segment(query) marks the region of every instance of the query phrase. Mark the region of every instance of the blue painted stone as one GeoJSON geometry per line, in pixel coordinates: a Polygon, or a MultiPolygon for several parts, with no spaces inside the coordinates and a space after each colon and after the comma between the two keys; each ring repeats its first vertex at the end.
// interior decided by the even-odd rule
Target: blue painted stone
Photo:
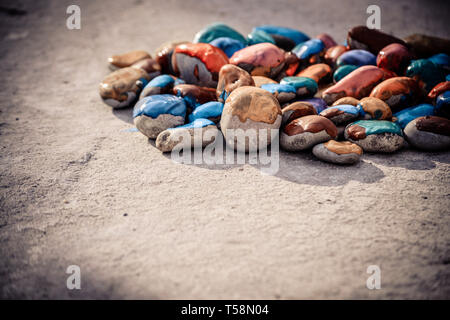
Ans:
{"type": "Polygon", "coordinates": [[[333,106],[326,108],[326,110],[333,109],[337,109],[349,114],[355,115],[359,115],[360,111],[358,108],[352,105],[336,105],[338,106],[333,106]]]}
{"type": "Polygon", "coordinates": [[[339,82],[339,81],[350,73],[358,68],[358,66],[350,65],[345,65],[336,69],[336,70],[333,75],[333,78],[334,82],[339,82]]]}
{"type": "Polygon", "coordinates": [[[270,25],[262,25],[254,28],[253,31],[258,30],[259,30],[263,31],[269,34],[273,34],[285,37],[290,39],[297,45],[310,39],[307,35],[297,30],[285,27],[276,26],[270,25]]]}
{"type": "Polygon", "coordinates": [[[180,129],[182,128],[187,129],[191,129],[202,128],[211,125],[215,125],[215,123],[210,120],[203,118],[198,118],[200,119],[195,119],[195,120],[187,124],[173,128],[169,128],[168,130],[180,129]]]}
{"type": "Polygon", "coordinates": [[[295,88],[298,94],[300,91],[300,95],[306,95],[313,96],[318,90],[318,85],[313,79],[305,77],[299,77],[294,76],[290,77],[287,77],[283,78],[280,82],[280,84],[286,85],[286,84],[291,86],[295,88]]]}
{"type": "Polygon", "coordinates": [[[268,91],[273,94],[278,92],[278,93],[282,92],[289,93],[296,93],[296,89],[292,86],[287,84],[269,83],[268,84],[264,84],[260,86],[263,89],[268,91]]]}
{"type": "Polygon", "coordinates": [[[197,33],[194,38],[194,43],[209,43],[217,38],[226,37],[234,39],[246,44],[246,40],[244,36],[232,28],[222,23],[215,23],[208,26],[197,33]]]}
{"type": "Polygon", "coordinates": [[[245,46],[242,42],[232,38],[226,37],[219,37],[221,38],[217,38],[210,42],[210,44],[220,49],[225,52],[226,55],[230,58],[234,53],[235,52],[240,50],[244,48],[245,46]]]}
{"type": "Polygon", "coordinates": [[[318,114],[327,108],[327,104],[324,99],[318,98],[310,98],[306,99],[300,99],[296,101],[301,101],[310,103],[316,110],[318,114]]]}
{"type": "Polygon", "coordinates": [[[274,40],[269,33],[266,32],[261,30],[256,30],[254,29],[247,37],[247,42],[249,46],[252,45],[260,43],[270,43],[275,44],[275,42],[274,40]]]}
{"type": "Polygon", "coordinates": [[[146,97],[138,101],[135,106],[133,110],[133,118],[138,116],[145,115],[154,119],[163,114],[170,114],[174,116],[180,116],[185,117],[186,113],[186,103],[182,98],[167,94],[163,94],[161,95],[155,95],[146,97]]]}
{"type": "Polygon", "coordinates": [[[325,47],[323,42],[319,39],[313,39],[306,41],[297,45],[296,46],[292,51],[295,55],[296,54],[299,59],[307,59],[312,56],[321,52],[325,47]]]}
{"type": "Polygon", "coordinates": [[[444,53],[440,53],[432,56],[429,58],[427,59],[429,60],[436,64],[436,65],[447,68],[450,68],[450,56],[444,53]]]}
{"type": "Polygon", "coordinates": [[[440,111],[445,109],[443,108],[449,108],[450,106],[450,91],[445,91],[445,92],[439,95],[436,99],[436,111],[440,111]]]}
{"type": "Polygon", "coordinates": [[[365,50],[358,49],[356,50],[352,50],[345,52],[342,55],[341,54],[337,60],[337,65],[338,67],[346,65],[352,65],[360,67],[360,66],[369,65],[376,65],[376,56],[370,52],[365,50]]]}
{"type": "Polygon", "coordinates": [[[435,111],[435,107],[433,105],[429,104],[418,104],[420,105],[413,106],[402,110],[392,115],[397,118],[396,122],[403,130],[409,122],[421,116],[434,115],[435,111]]]}
{"type": "Polygon", "coordinates": [[[206,118],[215,118],[221,116],[223,110],[224,104],[220,102],[212,101],[201,105],[195,108],[191,114],[189,116],[189,121],[192,122],[197,119],[206,118]]]}
{"type": "Polygon", "coordinates": [[[446,81],[450,81],[450,75],[449,73],[446,77],[446,81]]]}

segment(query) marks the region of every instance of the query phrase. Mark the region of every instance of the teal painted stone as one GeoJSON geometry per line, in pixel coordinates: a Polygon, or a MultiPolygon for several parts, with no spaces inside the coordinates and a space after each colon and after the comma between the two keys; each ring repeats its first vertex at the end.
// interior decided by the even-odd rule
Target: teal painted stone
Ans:
{"type": "Polygon", "coordinates": [[[339,81],[350,73],[358,68],[358,66],[352,65],[345,65],[336,69],[336,70],[333,75],[333,78],[334,82],[339,82],[339,81]]]}
{"type": "Polygon", "coordinates": [[[357,125],[361,127],[365,128],[365,134],[368,135],[376,134],[385,133],[387,132],[396,134],[402,136],[402,132],[401,127],[397,124],[390,121],[380,120],[360,120],[350,124],[353,125],[357,125]]]}
{"type": "Polygon", "coordinates": [[[439,83],[445,81],[445,75],[443,69],[430,60],[426,59],[413,60],[408,67],[406,72],[406,76],[411,77],[423,82],[426,90],[428,93],[432,89],[439,83]]]}
{"type": "Polygon", "coordinates": [[[275,42],[271,35],[268,33],[264,31],[260,30],[256,30],[254,29],[247,37],[247,41],[248,45],[252,45],[260,43],[266,43],[266,42],[270,43],[275,44],[275,42]]]}
{"type": "Polygon", "coordinates": [[[285,85],[290,85],[295,88],[298,96],[313,96],[318,90],[318,85],[313,79],[305,77],[299,77],[293,76],[291,77],[287,77],[283,78],[280,82],[280,84],[285,85]]]}
{"type": "Polygon", "coordinates": [[[231,38],[239,41],[246,45],[247,43],[245,37],[235,30],[228,26],[222,23],[215,23],[208,26],[197,33],[194,38],[194,43],[209,43],[214,40],[218,38],[225,37],[231,38]]]}

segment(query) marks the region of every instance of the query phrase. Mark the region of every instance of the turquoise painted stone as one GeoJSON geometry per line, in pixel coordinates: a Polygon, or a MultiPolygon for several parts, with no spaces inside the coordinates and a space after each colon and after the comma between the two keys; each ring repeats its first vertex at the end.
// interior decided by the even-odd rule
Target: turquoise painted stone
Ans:
{"type": "Polygon", "coordinates": [[[305,34],[297,30],[290,28],[271,25],[262,25],[254,28],[253,31],[263,31],[271,35],[276,35],[284,37],[290,39],[297,45],[310,39],[309,38],[306,34],[305,34]]]}
{"type": "Polygon", "coordinates": [[[352,50],[345,52],[341,55],[339,57],[337,60],[337,66],[339,67],[345,65],[363,66],[366,65],[376,65],[376,56],[370,52],[365,50],[358,49],[356,50],[352,50]]]}
{"type": "Polygon", "coordinates": [[[336,69],[336,70],[333,75],[333,79],[335,83],[339,81],[350,73],[358,68],[358,66],[350,65],[345,65],[336,69]]]}
{"type": "Polygon", "coordinates": [[[314,55],[319,54],[325,47],[324,43],[319,39],[312,39],[307,41],[306,41],[297,45],[292,51],[299,59],[307,59],[314,55]]]}
{"type": "Polygon", "coordinates": [[[311,97],[316,93],[318,89],[318,85],[313,79],[305,77],[299,77],[294,76],[290,77],[287,77],[283,78],[280,82],[280,84],[286,85],[286,84],[291,86],[295,88],[298,96],[311,96],[311,97]]]}
{"type": "Polygon", "coordinates": [[[217,38],[226,37],[234,39],[246,44],[246,40],[244,36],[232,28],[222,23],[215,23],[208,26],[197,33],[194,38],[194,43],[209,43],[217,38]]]}
{"type": "Polygon", "coordinates": [[[434,115],[435,111],[435,107],[433,105],[429,104],[419,104],[419,105],[407,108],[402,110],[392,115],[396,118],[395,123],[399,124],[402,129],[404,129],[409,122],[419,117],[423,116],[434,115]]]}
{"type": "Polygon", "coordinates": [[[357,125],[365,129],[365,134],[366,136],[375,134],[388,133],[393,133],[402,136],[402,131],[399,125],[390,121],[382,120],[360,120],[351,124],[351,126],[357,125]]]}
{"type": "Polygon", "coordinates": [[[247,41],[248,45],[253,45],[255,44],[268,42],[269,43],[275,44],[275,42],[271,35],[268,33],[264,31],[260,30],[256,30],[254,29],[247,37],[247,41]]]}
{"type": "Polygon", "coordinates": [[[445,75],[442,68],[437,65],[433,62],[427,59],[420,59],[418,60],[414,60],[408,67],[406,72],[406,76],[413,78],[423,83],[422,85],[428,93],[435,86],[439,83],[445,81],[445,75]]]}
{"type": "Polygon", "coordinates": [[[234,53],[235,52],[240,50],[244,48],[245,46],[243,43],[235,39],[227,37],[219,37],[221,38],[217,38],[210,42],[210,44],[224,51],[226,55],[230,58],[234,53]]]}
{"type": "Polygon", "coordinates": [[[195,108],[191,114],[189,116],[189,121],[192,122],[198,119],[208,119],[216,123],[218,123],[220,120],[221,115],[223,110],[224,104],[220,102],[211,101],[201,105],[195,108]]]}

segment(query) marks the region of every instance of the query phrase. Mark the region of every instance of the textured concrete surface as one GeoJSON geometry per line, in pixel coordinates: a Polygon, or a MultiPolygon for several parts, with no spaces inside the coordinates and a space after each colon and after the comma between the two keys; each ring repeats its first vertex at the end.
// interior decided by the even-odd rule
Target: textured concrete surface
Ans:
{"type": "Polygon", "coordinates": [[[279,172],[274,176],[263,175],[251,164],[212,167],[176,164],[162,154],[140,133],[126,131],[131,128],[131,110],[114,112],[99,100],[97,84],[108,71],[105,60],[109,55],[133,49],[153,50],[167,40],[191,40],[198,29],[211,22],[224,21],[246,34],[255,25],[263,23],[279,24],[297,28],[312,36],[326,31],[342,42],[349,27],[365,23],[368,3],[379,3],[382,10],[382,29],[402,37],[415,32],[448,36],[449,5],[444,2],[428,1],[171,1],[1,1],[1,6],[26,9],[23,15],[0,10],[0,241],[0,298],[154,298],[260,298],[264,299],[331,298],[450,298],[450,174],[450,153],[421,153],[407,149],[393,155],[364,155],[362,163],[353,167],[340,167],[320,162],[307,153],[281,155],[279,172]],[[66,30],[66,7],[73,3],[80,4],[82,13],[82,30],[66,30]],[[65,269],[70,265],[81,266],[82,290],[67,291],[65,269]],[[381,266],[381,290],[367,290],[368,265],[381,266]]]}

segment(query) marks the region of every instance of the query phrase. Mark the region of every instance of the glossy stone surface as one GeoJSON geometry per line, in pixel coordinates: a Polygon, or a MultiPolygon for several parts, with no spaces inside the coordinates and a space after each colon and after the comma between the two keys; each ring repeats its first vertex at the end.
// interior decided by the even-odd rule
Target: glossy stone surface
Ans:
{"type": "Polygon", "coordinates": [[[344,133],[346,139],[359,145],[366,152],[384,152],[388,153],[397,151],[402,147],[404,140],[400,126],[392,122],[384,120],[360,120],[347,126],[344,133]]]}
{"type": "Polygon", "coordinates": [[[415,119],[408,123],[404,130],[405,137],[410,145],[416,148],[429,151],[441,151],[450,149],[450,120],[445,118],[434,116],[423,116],[415,119]]]}
{"type": "Polygon", "coordinates": [[[341,45],[336,45],[326,50],[324,58],[326,63],[330,65],[330,66],[334,66],[337,60],[340,56],[341,55],[348,50],[345,46],[341,45]]]}
{"type": "Polygon", "coordinates": [[[268,91],[269,92],[278,100],[280,104],[290,101],[296,97],[296,90],[293,86],[285,84],[281,84],[275,83],[277,84],[265,84],[261,85],[261,88],[268,91]]]}
{"type": "Polygon", "coordinates": [[[174,74],[174,72],[172,66],[172,58],[173,52],[178,45],[188,43],[184,41],[182,42],[169,42],[163,43],[160,47],[156,49],[155,54],[155,59],[157,63],[161,66],[161,72],[164,74],[174,74]]]}
{"type": "Polygon", "coordinates": [[[285,37],[290,39],[297,45],[305,41],[309,40],[309,37],[305,34],[297,30],[290,28],[271,25],[262,25],[257,27],[256,27],[252,30],[260,30],[265,32],[271,35],[277,35],[285,37]]]}
{"type": "Polygon", "coordinates": [[[242,42],[232,38],[226,37],[219,37],[221,38],[217,38],[210,42],[210,44],[222,50],[227,56],[227,57],[231,57],[235,52],[240,50],[244,48],[245,46],[242,42]]]}
{"type": "Polygon", "coordinates": [[[194,109],[198,106],[205,103],[212,101],[216,101],[216,90],[213,88],[204,87],[188,84],[181,84],[174,86],[172,92],[173,94],[184,99],[189,109],[194,109]]]}
{"type": "Polygon", "coordinates": [[[313,79],[316,83],[328,83],[331,78],[332,70],[330,66],[326,64],[322,63],[318,63],[320,64],[315,64],[308,67],[297,74],[298,77],[305,77],[313,79]]]}
{"type": "Polygon", "coordinates": [[[150,54],[145,51],[141,50],[135,50],[137,51],[132,51],[122,54],[118,55],[114,55],[109,58],[108,59],[109,64],[113,67],[120,68],[129,67],[135,63],[141,60],[146,59],[151,59],[151,58],[150,54]]]}
{"type": "Polygon", "coordinates": [[[319,159],[328,162],[338,164],[353,164],[359,162],[363,152],[362,148],[355,144],[348,141],[344,141],[340,142],[334,140],[330,140],[327,142],[318,144],[312,148],[312,153],[319,159]]]}
{"type": "Polygon", "coordinates": [[[357,108],[358,108],[360,115],[363,119],[370,120],[390,120],[392,117],[392,112],[389,106],[383,100],[373,97],[365,97],[359,101],[357,108]]]}
{"type": "Polygon", "coordinates": [[[353,50],[347,51],[340,55],[336,62],[337,67],[343,66],[346,65],[352,65],[360,67],[360,66],[369,65],[376,65],[376,56],[370,52],[365,50],[357,49],[353,50]]]}
{"type": "Polygon", "coordinates": [[[149,79],[148,73],[141,69],[135,68],[128,67],[119,69],[106,76],[99,85],[99,93],[104,102],[114,108],[122,108],[130,106],[136,99],[141,90],[147,83],[149,79]]]}
{"type": "Polygon", "coordinates": [[[408,77],[395,77],[386,80],[382,82],[375,87],[370,94],[370,97],[374,97],[382,100],[388,104],[392,110],[396,110],[407,107],[414,103],[416,101],[419,94],[419,90],[417,81],[408,77]]]}
{"type": "Polygon", "coordinates": [[[359,101],[358,99],[351,97],[344,97],[340,99],[339,99],[332,104],[332,106],[343,105],[351,105],[356,107],[358,105],[359,101]]]}
{"type": "Polygon", "coordinates": [[[313,105],[309,103],[300,101],[298,101],[288,105],[282,109],[282,123],[283,125],[289,123],[294,120],[301,117],[309,115],[317,115],[317,112],[313,105]]]}
{"type": "Polygon", "coordinates": [[[329,119],[337,126],[345,125],[359,118],[360,115],[359,110],[356,106],[348,105],[343,104],[345,105],[341,105],[333,106],[329,107],[320,112],[320,115],[329,119]]]}
{"type": "Polygon", "coordinates": [[[312,56],[318,54],[324,50],[325,46],[323,42],[319,39],[313,39],[306,41],[297,45],[293,50],[292,48],[292,52],[297,55],[298,58],[303,60],[308,59],[312,56]]]}
{"type": "Polygon", "coordinates": [[[328,34],[324,33],[320,33],[316,38],[322,41],[325,47],[325,49],[328,49],[337,45],[336,41],[328,34]]]}
{"type": "Polygon", "coordinates": [[[421,58],[427,58],[431,56],[436,54],[443,53],[450,55],[450,40],[432,36],[420,34],[414,34],[405,38],[405,41],[410,48],[412,49],[414,54],[421,58]]]}
{"type": "Polygon", "coordinates": [[[406,71],[406,76],[413,78],[418,81],[420,86],[428,92],[436,85],[441,82],[445,82],[445,75],[443,69],[441,68],[431,61],[427,59],[419,59],[411,62],[406,71]]]}
{"type": "Polygon", "coordinates": [[[222,50],[206,43],[188,43],[179,45],[176,47],[172,56],[172,66],[174,71],[189,84],[194,84],[209,87],[217,87],[218,74],[222,66],[228,63],[228,58],[222,50]]]}
{"type": "Polygon", "coordinates": [[[156,61],[156,60],[149,58],[138,61],[130,66],[133,68],[136,68],[141,69],[147,72],[150,78],[151,79],[152,79],[161,74],[161,66],[156,61]]]}
{"type": "Polygon", "coordinates": [[[326,101],[320,98],[301,98],[303,99],[299,99],[298,101],[310,103],[316,109],[317,113],[319,113],[325,109],[326,107],[327,109],[327,105],[326,101]]]}
{"type": "Polygon", "coordinates": [[[442,53],[438,53],[440,54],[436,54],[428,58],[428,60],[432,62],[446,70],[448,73],[450,70],[450,57],[448,54],[442,53]]]}
{"type": "Polygon", "coordinates": [[[450,81],[446,81],[438,84],[429,92],[428,97],[433,99],[445,92],[450,90],[450,81]]]}
{"type": "Polygon", "coordinates": [[[256,87],[259,87],[264,84],[273,83],[279,83],[267,77],[261,76],[252,76],[253,79],[256,87]]]}
{"type": "Polygon", "coordinates": [[[246,44],[246,40],[244,36],[240,34],[240,33],[229,26],[222,23],[215,23],[208,26],[197,33],[194,38],[194,43],[209,43],[215,39],[224,37],[231,38],[237,40],[243,44],[246,44]]]}
{"type": "Polygon", "coordinates": [[[429,104],[418,104],[420,105],[413,106],[402,110],[398,112],[393,115],[395,121],[402,129],[405,128],[408,123],[415,119],[419,117],[430,115],[434,115],[435,111],[435,107],[433,105],[429,104]]]}
{"type": "Polygon", "coordinates": [[[221,115],[223,110],[224,104],[220,102],[211,101],[201,105],[197,106],[189,116],[188,118],[190,122],[192,122],[198,119],[207,119],[214,122],[214,123],[218,123],[220,120],[221,115]]]}
{"type": "Polygon", "coordinates": [[[362,66],[349,74],[334,85],[323,92],[322,97],[328,104],[330,104],[339,99],[348,96],[358,99],[368,96],[374,87],[383,80],[384,72],[376,66],[362,66]]]}
{"type": "Polygon", "coordinates": [[[291,86],[295,88],[296,90],[297,96],[303,97],[307,97],[309,96],[311,97],[317,92],[318,88],[318,84],[313,79],[305,77],[297,77],[293,76],[295,77],[287,77],[283,78],[280,82],[280,84],[286,84],[291,86]]]}
{"type": "Polygon", "coordinates": [[[153,95],[162,94],[172,94],[172,90],[175,85],[179,84],[184,83],[184,81],[173,76],[167,75],[160,75],[151,80],[143,89],[140,95],[140,99],[144,98],[144,97],[153,95]]]}
{"type": "Polygon", "coordinates": [[[155,95],[143,98],[137,102],[133,110],[134,123],[140,132],[152,139],[156,139],[159,133],[171,127],[175,127],[184,124],[186,113],[186,103],[182,98],[166,94],[161,95],[155,95]]]}
{"type": "Polygon", "coordinates": [[[285,55],[283,51],[276,46],[270,43],[261,43],[255,45],[249,46],[234,53],[230,59],[230,63],[238,66],[250,73],[253,76],[266,76],[270,78],[273,78],[281,71],[284,66],[285,55]]]}
{"type": "Polygon", "coordinates": [[[253,79],[248,72],[243,69],[231,64],[227,64],[222,67],[219,73],[219,78],[218,85],[216,90],[216,94],[218,101],[224,103],[227,98],[231,93],[234,90],[239,87],[246,86],[254,86],[255,84],[253,79]]]}
{"type": "Polygon", "coordinates": [[[341,80],[346,76],[358,68],[358,66],[350,65],[343,65],[345,66],[338,67],[335,71],[333,75],[333,80],[335,83],[340,81],[341,80]]]}
{"type": "Polygon", "coordinates": [[[370,29],[365,26],[357,26],[350,29],[348,33],[347,40],[348,46],[352,49],[362,49],[367,50],[376,55],[382,49],[388,45],[394,43],[399,43],[405,45],[404,41],[400,39],[375,29],[370,29]]]}
{"type": "Polygon", "coordinates": [[[383,48],[378,54],[376,63],[378,67],[392,71],[399,75],[404,75],[407,68],[411,61],[413,57],[407,47],[401,44],[393,43],[383,48]]]}
{"type": "Polygon", "coordinates": [[[438,96],[436,99],[436,114],[444,117],[450,119],[450,91],[446,91],[438,96]]]}
{"type": "MultiPolygon", "coordinates": [[[[270,144],[272,140],[276,136],[271,136],[271,129],[278,130],[281,124],[281,108],[276,98],[269,92],[260,88],[247,86],[235,89],[226,100],[222,114],[220,125],[223,134],[228,145],[233,148],[240,151],[253,151],[270,144]],[[248,137],[236,136],[229,129],[241,129],[248,132],[248,137]]],[[[239,134],[239,131],[234,133],[239,134]]]]}
{"type": "Polygon", "coordinates": [[[247,37],[247,43],[248,45],[252,45],[260,43],[270,43],[275,44],[275,42],[272,36],[266,32],[261,30],[253,30],[247,37]]]}
{"type": "Polygon", "coordinates": [[[328,119],[324,117],[315,115],[309,115],[293,120],[284,127],[280,134],[280,145],[284,150],[291,151],[299,151],[309,149],[319,143],[327,141],[336,138],[338,133],[335,125],[328,119]]]}

